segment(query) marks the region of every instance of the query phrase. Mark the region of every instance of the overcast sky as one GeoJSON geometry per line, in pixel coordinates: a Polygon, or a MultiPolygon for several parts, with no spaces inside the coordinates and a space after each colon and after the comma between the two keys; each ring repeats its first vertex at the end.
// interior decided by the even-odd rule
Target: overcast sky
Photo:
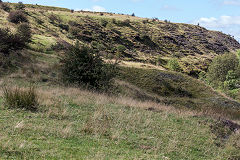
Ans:
{"type": "MultiPolygon", "coordinates": [[[[240,42],[240,0],[21,0],[22,2],[27,3],[46,5],[63,7],[78,10],[84,10],[99,11],[119,13],[130,14],[135,13],[136,16],[145,17],[151,18],[156,17],[162,20],[168,19],[172,22],[199,24],[204,27],[208,29],[222,31],[225,33],[233,35],[240,42]]],[[[20,0],[7,0],[10,2],[17,2],[20,0]]]]}

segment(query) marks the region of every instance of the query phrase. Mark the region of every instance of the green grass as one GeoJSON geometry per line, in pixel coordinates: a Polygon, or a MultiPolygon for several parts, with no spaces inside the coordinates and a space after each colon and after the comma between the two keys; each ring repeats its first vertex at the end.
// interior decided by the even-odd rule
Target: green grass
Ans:
{"type": "MultiPolygon", "coordinates": [[[[160,55],[164,62],[159,66],[166,66],[165,62],[174,57],[176,52],[186,54],[178,59],[188,74],[189,61],[197,69],[201,69],[203,64],[194,65],[200,62],[210,59],[216,54],[214,50],[210,52],[197,39],[194,45],[205,53],[199,56],[189,48],[182,47],[164,40],[168,36],[177,37],[189,32],[191,40],[191,34],[202,30],[196,26],[183,24],[165,23],[161,21],[142,24],[142,18],[106,13],[102,16],[98,13],[84,12],[70,13],[68,9],[32,5],[28,5],[27,10],[34,36],[29,46],[29,50],[25,50],[20,64],[15,65],[17,69],[13,74],[5,75],[0,79],[0,86],[7,84],[13,86],[28,87],[30,82],[34,82],[38,91],[40,107],[36,113],[15,108],[11,110],[5,106],[1,97],[0,100],[0,159],[164,159],[194,159],[198,160],[207,159],[219,160],[232,159],[239,159],[240,155],[240,134],[231,134],[227,140],[219,139],[217,133],[211,129],[216,123],[216,116],[221,116],[236,120],[240,120],[239,104],[219,94],[201,82],[195,79],[180,73],[165,71],[120,67],[116,82],[116,87],[119,91],[117,97],[96,93],[75,88],[63,87],[58,78],[59,57],[61,53],[53,52],[46,54],[59,39],[73,44],[74,39],[70,39],[68,33],[60,29],[57,24],[51,24],[47,16],[52,12],[62,18],[62,23],[67,24],[70,19],[78,21],[82,32],[87,30],[93,39],[108,48],[107,53],[115,46],[122,44],[127,47],[126,55],[133,54],[133,57],[122,57],[128,60],[134,60],[151,63],[160,55]],[[153,49],[134,38],[138,36],[147,35],[158,44],[159,48],[153,49]],[[100,24],[102,19],[106,19],[113,26],[104,28],[100,24]],[[119,22],[130,18],[130,26],[120,26],[119,22]],[[43,20],[43,24],[37,24],[36,18],[43,20]],[[118,23],[111,23],[114,17],[118,23]]],[[[7,26],[12,30],[17,27],[6,21],[7,13],[0,11],[1,26],[7,26]]],[[[82,39],[81,43],[90,44],[82,39]]],[[[215,34],[215,32],[206,32],[206,34],[215,34]]],[[[214,37],[210,42],[215,42],[214,37]]],[[[228,48],[232,48],[231,44],[228,48]]]]}
{"type": "Polygon", "coordinates": [[[99,104],[94,100],[87,103],[74,103],[67,99],[62,98],[58,100],[60,104],[46,106],[42,111],[35,113],[27,112],[19,110],[13,110],[5,109],[1,103],[0,122],[1,135],[0,148],[0,159],[7,159],[79,159],[172,159],[226,159],[232,156],[234,152],[239,155],[237,148],[218,147],[215,145],[216,137],[211,131],[209,126],[214,121],[208,118],[164,112],[154,112],[136,108],[132,108],[118,104],[113,104],[109,103],[103,104],[99,104]],[[88,133],[83,131],[89,119],[94,119],[95,125],[94,132],[88,133]],[[109,116],[108,122],[109,126],[104,123],[100,123],[102,116],[109,116]],[[100,134],[103,128],[109,133],[105,135],[100,134]]]}
{"type": "Polygon", "coordinates": [[[30,49],[36,51],[41,52],[45,52],[53,50],[51,48],[51,47],[56,44],[56,39],[52,37],[48,37],[41,35],[33,35],[32,40],[32,41],[29,45],[30,49]]]}
{"type": "MultiPolygon", "coordinates": [[[[152,95],[153,99],[157,97],[158,101],[164,104],[171,105],[182,108],[187,108],[191,110],[198,110],[204,112],[208,112],[211,114],[218,114],[233,118],[234,119],[240,119],[240,105],[238,102],[231,100],[226,97],[215,91],[210,87],[198,80],[180,73],[173,72],[169,71],[162,71],[154,69],[146,69],[123,67],[119,67],[119,73],[117,76],[119,79],[129,83],[135,86],[152,95]]],[[[144,99],[140,96],[140,100],[144,99]]]]}

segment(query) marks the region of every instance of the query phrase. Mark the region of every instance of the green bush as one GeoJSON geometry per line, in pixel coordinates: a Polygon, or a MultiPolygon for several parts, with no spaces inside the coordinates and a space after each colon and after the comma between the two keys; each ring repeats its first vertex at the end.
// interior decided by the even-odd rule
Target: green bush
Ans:
{"type": "Polygon", "coordinates": [[[168,62],[168,68],[173,71],[180,72],[182,71],[182,69],[177,59],[170,59],[168,62]]]}
{"type": "Polygon", "coordinates": [[[224,82],[224,88],[230,90],[232,90],[237,89],[237,85],[239,81],[238,78],[239,80],[239,78],[233,70],[229,70],[231,71],[228,71],[228,73],[226,77],[226,80],[224,82]]]}
{"type": "Polygon", "coordinates": [[[94,89],[103,89],[108,88],[108,87],[111,83],[111,81],[115,74],[114,73],[114,66],[109,64],[105,64],[101,58],[99,57],[98,53],[95,53],[93,49],[89,47],[85,46],[80,46],[78,42],[76,45],[71,47],[67,53],[61,58],[63,80],[67,82],[79,85],[84,85],[94,89]]]}
{"type": "Polygon", "coordinates": [[[20,10],[16,10],[18,11],[11,11],[8,16],[8,21],[16,24],[24,22],[28,22],[28,20],[24,12],[20,10]]]}
{"type": "Polygon", "coordinates": [[[4,90],[3,91],[4,105],[9,108],[23,109],[32,111],[36,111],[38,107],[39,103],[38,102],[38,96],[33,86],[28,89],[22,89],[18,88],[18,87],[14,89],[6,87],[2,89],[4,90]]]}
{"type": "Polygon", "coordinates": [[[226,54],[220,55],[216,57],[210,65],[208,69],[207,75],[206,75],[208,82],[214,86],[219,86],[219,84],[222,84],[226,79],[227,75],[230,70],[234,71],[238,68],[239,62],[238,57],[236,56],[237,55],[232,53],[228,53],[226,54]]]}

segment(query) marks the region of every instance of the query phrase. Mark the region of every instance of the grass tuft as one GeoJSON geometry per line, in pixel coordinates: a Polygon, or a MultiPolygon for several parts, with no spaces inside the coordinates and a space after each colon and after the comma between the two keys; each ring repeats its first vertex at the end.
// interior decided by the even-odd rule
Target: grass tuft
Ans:
{"type": "Polygon", "coordinates": [[[4,105],[8,108],[23,109],[31,111],[36,111],[39,105],[38,100],[38,96],[36,92],[34,87],[30,87],[27,89],[22,89],[18,87],[15,88],[15,89],[8,87],[4,87],[3,90],[4,105]]]}
{"type": "Polygon", "coordinates": [[[87,121],[82,129],[84,133],[89,134],[104,136],[108,137],[112,133],[110,133],[112,118],[106,109],[99,107],[87,121]]]}

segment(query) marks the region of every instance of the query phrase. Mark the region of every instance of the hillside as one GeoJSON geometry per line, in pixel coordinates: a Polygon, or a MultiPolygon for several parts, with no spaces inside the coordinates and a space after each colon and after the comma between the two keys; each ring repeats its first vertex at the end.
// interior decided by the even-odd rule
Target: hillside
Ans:
{"type": "MultiPolygon", "coordinates": [[[[193,77],[199,72],[206,69],[213,58],[219,54],[240,49],[240,44],[230,36],[214,31],[209,31],[199,26],[166,22],[155,19],[146,19],[133,16],[109,13],[98,13],[81,11],[72,13],[69,9],[36,5],[26,5],[25,11],[33,34],[30,41],[24,49],[12,52],[8,55],[1,54],[0,61],[0,159],[161,159],[166,160],[185,159],[240,160],[240,103],[215,90],[205,83],[193,77]],[[115,77],[107,91],[98,91],[79,85],[65,83],[62,78],[61,67],[62,59],[69,47],[79,39],[80,44],[89,44],[100,53],[105,62],[115,62],[116,58],[121,60],[116,66],[115,77]],[[6,105],[6,92],[12,90],[17,93],[28,90],[29,86],[35,88],[37,110],[31,110],[6,105]],[[167,62],[174,58],[179,60],[184,73],[169,70],[167,62]]],[[[0,28],[9,28],[14,34],[17,29],[17,25],[7,20],[9,13],[0,9],[0,28]]],[[[10,3],[10,7],[14,8],[15,4],[10,3]]],[[[25,98],[32,97],[28,93],[25,98]]],[[[15,97],[21,99],[21,94],[15,97]]],[[[18,104],[17,100],[12,104],[18,104]]]]}
{"type": "MultiPolygon", "coordinates": [[[[176,57],[181,63],[184,72],[191,74],[195,74],[202,70],[206,70],[207,66],[213,57],[219,54],[240,49],[240,45],[235,39],[228,35],[215,31],[209,31],[202,27],[188,24],[172,23],[155,19],[148,19],[125,15],[106,13],[98,13],[81,11],[72,13],[69,9],[31,5],[27,5],[27,8],[26,8],[32,29],[34,31],[33,42],[29,47],[37,51],[50,52],[52,48],[57,42],[65,44],[68,43],[72,43],[77,39],[86,44],[91,43],[95,44],[103,50],[101,54],[107,58],[113,58],[116,53],[117,45],[124,45],[127,49],[120,55],[123,60],[157,64],[164,67],[169,59],[176,57]]],[[[8,13],[0,9],[0,26],[14,27],[15,26],[6,20],[8,13]]],[[[11,4],[12,8],[15,4],[11,4]]]]}

